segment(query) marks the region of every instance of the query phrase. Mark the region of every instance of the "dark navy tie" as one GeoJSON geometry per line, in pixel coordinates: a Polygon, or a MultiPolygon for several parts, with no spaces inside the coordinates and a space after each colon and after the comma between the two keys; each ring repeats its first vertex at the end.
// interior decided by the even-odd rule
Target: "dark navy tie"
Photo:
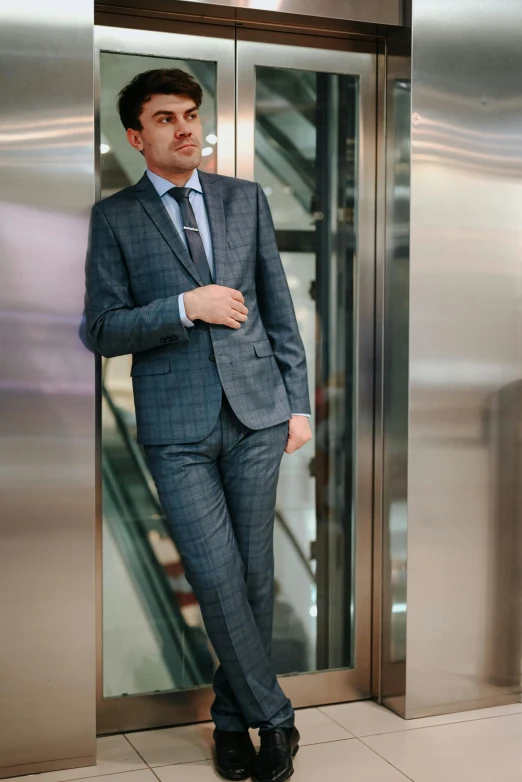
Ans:
{"type": "Polygon", "coordinates": [[[184,228],[191,257],[204,285],[212,284],[213,282],[208,261],[193,209],[188,198],[193,188],[181,187],[174,187],[167,192],[179,203],[184,228]]]}

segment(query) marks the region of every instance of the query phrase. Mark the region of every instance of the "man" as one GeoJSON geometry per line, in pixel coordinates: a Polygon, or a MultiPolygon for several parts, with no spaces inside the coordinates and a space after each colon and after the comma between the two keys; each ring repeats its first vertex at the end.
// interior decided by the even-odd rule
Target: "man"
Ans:
{"type": "Polygon", "coordinates": [[[311,439],[306,362],[288,286],[277,249],[270,213],[263,191],[256,183],[201,172],[202,128],[198,111],[203,95],[200,87],[188,73],[174,69],[149,71],[139,75],[121,91],[118,106],[129,143],[146,158],[147,171],[137,185],[129,187],[94,206],[87,272],[86,314],[88,338],[93,348],[107,357],[133,353],[132,373],[138,432],[174,540],[184,563],[187,577],[199,601],[208,634],[221,664],[214,677],[215,699],[212,708],[218,772],[229,780],[253,777],[256,782],[281,782],[293,774],[292,758],[299,744],[292,706],[279,687],[270,659],[273,601],[273,527],[278,474],[283,452],[291,453],[311,439]],[[247,728],[260,728],[261,748],[257,758],[247,728]]]}

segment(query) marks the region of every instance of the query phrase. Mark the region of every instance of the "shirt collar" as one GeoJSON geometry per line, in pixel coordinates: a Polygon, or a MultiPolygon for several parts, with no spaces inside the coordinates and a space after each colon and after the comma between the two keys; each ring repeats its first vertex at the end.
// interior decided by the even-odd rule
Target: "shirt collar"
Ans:
{"type": "MultiPolygon", "coordinates": [[[[161,198],[174,186],[172,182],[154,173],[147,169],[147,175],[158,193],[161,198]]],[[[202,192],[198,171],[196,168],[185,185],[185,187],[194,189],[200,193],[202,192]]]]}

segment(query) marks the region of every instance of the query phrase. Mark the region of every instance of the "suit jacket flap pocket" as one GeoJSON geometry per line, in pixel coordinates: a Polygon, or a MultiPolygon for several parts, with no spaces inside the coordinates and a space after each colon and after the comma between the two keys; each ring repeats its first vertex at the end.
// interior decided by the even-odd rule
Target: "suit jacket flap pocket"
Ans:
{"type": "Polygon", "coordinates": [[[273,349],[271,344],[269,340],[261,342],[254,343],[254,348],[256,353],[258,357],[265,357],[273,355],[273,349]]]}
{"type": "Polygon", "coordinates": [[[155,375],[168,373],[170,368],[169,361],[167,360],[160,361],[146,361],[133,363],[131,370],[131,376],[133,377],[147,375],[155,375]]]}

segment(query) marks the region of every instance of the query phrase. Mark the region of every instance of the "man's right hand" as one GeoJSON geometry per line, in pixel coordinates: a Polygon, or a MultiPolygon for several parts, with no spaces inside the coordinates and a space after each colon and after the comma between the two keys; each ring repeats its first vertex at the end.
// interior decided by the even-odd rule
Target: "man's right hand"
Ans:
{"type": "Polygon", "coordinates": [[[183,300],[187,317],[192,321],[198,319],[208,323],[224,325],[239,330],[241,323],[247,320],[248,310],[244,303],[244,297],[240,291],[223,286],[213,284],[197,288],[184,294],[183,300]]]}

